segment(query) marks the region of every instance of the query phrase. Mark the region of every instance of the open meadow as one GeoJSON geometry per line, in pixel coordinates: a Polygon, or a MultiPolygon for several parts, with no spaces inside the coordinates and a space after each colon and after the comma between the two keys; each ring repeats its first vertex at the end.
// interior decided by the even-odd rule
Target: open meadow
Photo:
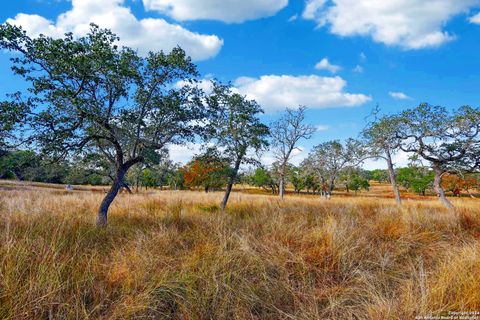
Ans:
{"type": "Polygon", "coordinates": [[[480,75],[480,0],[129,0],[25,0],[1,2],[0,18],[0,320],[129,319],[228,320],[480,320],[480,75]]]}
{"type": "Polygon", "coordinates": [[[394,200],[360,194],[354,197],[333,197],[330,201],[314,196],[287,196],[283,202],[274,196],[233,192],[230,207],[223,214],[218,207],[223,194],[188,191],[164,191],[150,190],[137,194],[120,194],[112,206],[108,227],[99,229],[95,226],[95,213],[104,193],[88,190],[68,192],[39,185],[28,187],[2,183],[0,196],[0,319],[337,319],[412,319],[420,315],[439,315],[454,311],[480,311],[480,200],[466,198],[453,200],[458,209],[455,216],[436,201],[405,200],[400,208],[396,206],[394,200]]]}

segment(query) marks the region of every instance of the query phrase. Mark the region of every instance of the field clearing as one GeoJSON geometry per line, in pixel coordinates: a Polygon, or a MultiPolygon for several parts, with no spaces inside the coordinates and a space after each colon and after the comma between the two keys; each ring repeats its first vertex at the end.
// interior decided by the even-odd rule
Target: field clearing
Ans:
{"type": "Polygon", "coordinates": [[[143,193],[119,195],[112,206],[107,229],[97,229],[94,222],[97,208],[103,196],[102,188],[83,192],[69,192],[36,184],[25,189],[14,184],[0,190],[0,319],[341,319],[413,319],[419,315],[439,315],[454,311],[480,311],[480,201],[476,199],[451,199],[458,209],[458,216],[446,211],[438,201],[405,200],[402,207],[395,206],[394,200],[371,197],[373,191],[383,192],[382,185],[367,194],[323,200],[316,196],[288,196],[284,202],[273,196],[235,192],[224,215],[217,209],[223,193],[147,190],[143,193]]]}

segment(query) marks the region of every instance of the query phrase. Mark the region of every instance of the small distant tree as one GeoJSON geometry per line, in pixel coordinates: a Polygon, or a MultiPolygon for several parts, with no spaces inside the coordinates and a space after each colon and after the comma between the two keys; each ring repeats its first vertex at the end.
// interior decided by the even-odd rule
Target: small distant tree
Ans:
{"type": "Polygon", "coordinates": [[[171,168],[166,175],[166,181],[169,186],[171,190],[180,190],[184,188],[184,179],[183,172],[182,172],[180,164],[175,164],[171,168]]]}
{"type": "Polygon", "coordinates": [[[202,187],[207,194],[212,189],[219,189],[225,185],[228,174],[228,161],[222,157],[218,151],[212,148],[208,148],[205,153],[195,156],[191,162],[190,162],[182,169],[183,173],[185,186],[190,187],[202,187]]]}
{"type": "Polygon", "coordinates": [[[470,197],[474,198],[474,195],[470,191],[473,189],[478,189],[480,186],[480,181],[476,175],[472,174],[465,174],[459,173],[455,174],[447,173],[442,180],[442,187],[447,191],[452,192],[454,196],[460,196],[462,191],[467,192],[470,197]]]}
{"type": "Polygon", "coordinates": [[[321,190],[322,195],[331,194],[335,186],[335,183],[342,169],[348,166],[355,165],[359,162],[362,157],[358,151],[360,148],[360,143],[353,139],[349,139],[343,144],[337,140],[325,142],[315,146],[307,158],[303,163],[303,165],[310,168],[309,170],[315,172],[320,180],[321,190]]]}
{"type": "Polygon", "coordinates": [[[161,150],[171,143],[179,143],[191,139],[202,130],[201,122],[210,114],[201,103],[199,89],[188,85],[178,89],[174,84],[180,82],[189,83],[198,75],[195,66],[179,47],[167,54],[162,52],[150,53],[145,57],[139,56],[137,52],[129,48],[119,48],[117,36],[92,24],[89,34],[76,40],[71,32],[58,40],[41,35],[37,38],[31,38],[20,28],[4,23],[0,28],[0,49],[14,52],[12,59],[14,73],[22,77],[31,85],[24,96],[14,95],[10,101],[3,104],[29,110],[31,138],[43,152],[57,159],[65,158],[71,155],[101,154],[111,169],[113,180],[112,186],[103,200],[98,211],[97,226],[106,226],[108,209],[121,188],[125,185],[124,180],[126,174],[133,165],[144,162],[146,154],[161,150]]]}
{"type": "Polygon", "coordinates": [[[387,170],[379,169],[375,169],[370,171],[371,179],[380,183],[389,181],[389,173],[387,170]]]}
{"type": "Polygon", "coordinates": [[[452,211],[454,207],[446,197],[441,181],[443,176],[450,171],[460,171],[471,172],[480,167],[480,109],[466,106],[450,112],[445,107],[422,104],[415,108],[404,111],[395,118],[398,124],[396,134],[400,147],[403,151],[412,153],[429,163],[435,175],[434,182],[434,187],[442,203],[452,211]]]}
{"type": "Polygon", "coordinates": [[[287,180],[293,185],[295,193],[299,194],[302,190],[306,188],[306,179],[305,174],[300,167],[295,166],[291,165],[288,170],[288,175],[287,180]]]}
{"type": "Polygon", "coordinates": [[[262,167],[258,167],[253,173],[251,177],[251,181],[250,183],[254,186],[265,189],[265,190],[269,190],[274,194],[277,192],[278,186],[271,174],[266,168],[262,167]]]}
{"type": "Polygon", "coordinates": [[[434,179],[434,173],[428,167],[412,165],[412,166],[397,169],[396,172],[397,179],[399,183],[403,187],[421,195],[425,196],[427,190],[432,188],[434,179]]]}
{"type": "Polygon", "coordinates": [[[278,163],[279,185],[279,195],[281,199],[283,199],[285,190],[285,181],[288,171],[288,163],[294,150],[297,149],[297,143],[302,139],[310,139],[312,135],[316,130],[315,127],[304,123],[305,117],[306,107],[302,106],[297,109],[293,109],[287,108],[284,115],[270,126],[271,130],[273,152],[274,156],[278,163]]]}
{"type": "Polygon", "coordinates": [[[320,186],[318,182],[318,181],[317,177],[313,174],[308,173],[304,173],[304,182],[305,188],[307,193],[310,193],[310,189],[314,195],[316,191],[319,190],[320,186]]]}
{"type": "Polygon", "coordinates": [[[356,173],[351,177],[351,178],[349,182],[348,183],[348,189],[349,189],[355,192],[355,195],[359,190],[363,189],[368,191],[370,187],[369,181],[364,177],[356,173]]]}
{"type": "Polygon", "coordinates": [[[267,138],[269,134],[269,128],[260,122],[258,115],[264,112],[262,109],[255,101],[246,99],[246,97],[232,91],[230,87],[216,83],[213,83],[213,93],[206,100],[211,109],[218,111],[210,125],[210,137],[215,143],[217,147],[223,149],[224,156],[231,161],[231,169],[228,180],[224,198],[221,204],[222,211],[226,207],[233,185],[236,180],[238,172],[242,163],[256,163],[255,159],[249,156],[249,152],[257,153],[264,149],[268,146],[267,138]]]}
{"type": "Polygon", "coordinates": [[[347,192],[354,191],[356,192],[361,189],[365,189],[365,180],[368,185],[366,188],[367,190],[369,187],[368,178],[369,172],[360,168],[356,166],[347,166],[340,171],[338,177],[339,182],[344,186],[347,192]],[[354,188],[351,187],[354,186],[354,188]]]}

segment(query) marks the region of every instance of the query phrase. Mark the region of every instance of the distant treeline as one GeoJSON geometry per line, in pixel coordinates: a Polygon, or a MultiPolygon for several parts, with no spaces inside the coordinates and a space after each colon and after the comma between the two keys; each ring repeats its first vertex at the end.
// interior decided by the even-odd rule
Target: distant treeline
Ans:
{"type": "MultiPolygon", "coordinates": [[[[168,188],[172,190],[193,189],[201,189],[206,192],[223,189],[227,183],[230,169],[228,162],[212,149],[200,155],[195,156],[185,166],[168,159],[148,166],[135,165],[126,177],[127,185],[136,190],[144,188],[168,188]]],[[[56,161],[31,151],[18,150],[14,151],[2,151],[0,159],[0,178],[14,180],[77,185],[106,185],[111,184],[112,178],[107,171],[97,167],[93,169],[86,160],[78,161],[56,161]]],[[[383,169],[366,170],[358,167],[345,167],[340,171],[333,189],[349,192],[356,192],[362,190],[369,190],[371,182],[390,183],[388,170],[383,169]]],[[[405,189],[420,195],[425,195],[430,192],[434,192],[434,173],[429,167],[411,163],[409,166],[395,169],[398,184],[405,189]]],[[[278,163],[274,163],[270,166],[260,166],[241,172],[236,179],[236,183],[258,187],[275,194],[279,193],[280,179],[278,163]]],[[[315,174],[311,173],[303,163],[297,166],[289,164],[285,180],[288,188],[297,193],[320,194],[325,187],[315,174]]],[[[473,196],[480,187],[480,174],[475,173],[461,175],[457,174],[448,174],[442,178],[442,184],[445,190],[455,195],[463,193],[473,196]]]]}

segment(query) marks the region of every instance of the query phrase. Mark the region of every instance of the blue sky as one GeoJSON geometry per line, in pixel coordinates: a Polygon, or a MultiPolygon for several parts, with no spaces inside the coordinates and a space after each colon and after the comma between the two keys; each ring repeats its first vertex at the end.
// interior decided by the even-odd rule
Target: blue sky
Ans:
{"type": "MultiPolygon", "coordinates": [[[[355,137],[363,127],[365,119],[377,102],[385,113],[395,112],[425,102],[452,107],[468,104],[478,107],[480,82],[480,0],[262,0],[72,0],[16,0],[1,3],[0,20],[22,25],[32,36],[41,33],[58,36],[69,30],[79,37],[91,21],[112,29],[122,37],[124,44],[138,48],[140,53],[158,49],[168,50],[179,43],[194,58],[204,78],[215,77],[223,81],[230,81],[243,93],[261,103],[267,112],[263,118],[267,122],[275,119],[284,108],[303,104],[309,106],[308,121],[320,129],[310,141],[300,143],[304,150],[297,158],[298,162],[314,144],[328,140],[355,137]]],[[[0,53],[0,96],[24,88],[21,80],[11,75],[7,53],[0,53]]],[[[172,156],[182,160],[183,148],[173,148],[172,156]]]]}

